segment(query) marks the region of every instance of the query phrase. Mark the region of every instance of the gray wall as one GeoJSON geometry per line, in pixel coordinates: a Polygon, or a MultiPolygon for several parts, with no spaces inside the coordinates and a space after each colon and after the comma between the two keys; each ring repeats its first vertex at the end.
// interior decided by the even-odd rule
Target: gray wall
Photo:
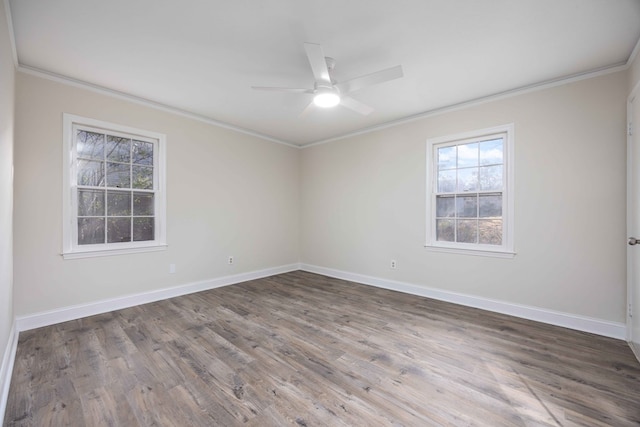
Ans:
{"type": "Polygon", "coordinates": [[[24,73],[18,73],[16,81],[15,216],[14,269],[14,296],[16,317],[49,310],[203,281],[229,275],[298,263],[299,150],[131,102],[24,73]],[[166,134],[167,138],[167,251],[86,259],[63,260],[60,254],[62,247],[62,113],[69,113],[166,134]],[[225,263],[231,254],[236,263],[232,267],[225,263]],[[169,274],[169,266],[176,264],[176,274],[169,274]]]}
{"type": "MultiPolygon", "coordinates": [[[[14,109],[14,78],[15,72],[4,1],[0,3],[0,350],[0,368],[9,349],[8,342],[13,322],[13,266],[12,243],[13,234],[12,229],[13,191],[14,109]]],[[[0,371],[0,387],[2,384],[2,376],[0,371]]]]}
{"type": "Polygon", "coordinates": [[[452,292],[620,323],[625,321],[626,280],[625,271],[626,160],[625,105],[627,94],[627,73],[623,71],[519,95],[304,149],[301,160],[301,261],[307,264],[452,292]],[[425,249],[426,139],[491,127],[509,123],[515,124],[515,259],[501,259],[431,252],[425,249]],[[398,269],[389,269],[390,259],[398,260],[398,269]]]}
{"type": "Polygon", "coordinates": [[[299,150],[84,89],[23,73],[17,75],[16,101],[14,290],[15,314],[19,316],[298,262],[490,299],[620,323],[625,321],[625,106],[630,73],[623,71],[534,91],[410,122],[402,125],[299,150]],[[78,260],[61,259],[62,113],[65,112],[164,133],[168,142],[168,250],[163,252],[78,260]],[[515,259],[502,259],[438,253],[425,250],[425,142],[429,138],[509,123],[515,124],[515,259]],[[236,266],[225,265],[227,255],[235,255],[236,266]],[[399,262],[398,270],[388,269],[391,258],[399,262]],[[168,274],[168,264],[176,263],[177,274],[168,274]]]}

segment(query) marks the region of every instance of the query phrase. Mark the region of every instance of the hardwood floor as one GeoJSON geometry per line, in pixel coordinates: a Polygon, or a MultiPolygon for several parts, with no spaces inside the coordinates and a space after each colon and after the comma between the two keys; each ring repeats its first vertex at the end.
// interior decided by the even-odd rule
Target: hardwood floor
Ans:
{"type": "Polygon", "coordinates": [[[421,426],[442,425],[469,426],[640,426],[640,366],[625,342],[302,272],[294,272],[77,320],[21,333],[4,422],[7,426],[300,426],[421,426]]]}

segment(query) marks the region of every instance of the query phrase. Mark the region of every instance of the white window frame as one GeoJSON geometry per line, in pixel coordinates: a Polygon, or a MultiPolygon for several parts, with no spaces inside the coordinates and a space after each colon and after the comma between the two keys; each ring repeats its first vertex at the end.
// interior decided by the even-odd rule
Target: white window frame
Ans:
{"type": "Polygon", "coordinates": [[[167,246],[166,239],[166,136],[160,133],[139,129],[75,115],[63,113],[63,139],[64,143],[63,156],[63,244],[62,255],[64,259],[70,259],[117,255],[164,250],[167,246]],[[154,240],[135,242],[126,242],[79,245],[77,241],[77,218],[78,206],[77,167],[77,153],[75,141],[75,130],[78,126],[91,127],[107,133],[118,134],[124,134],[130,137],[136,137],[155,143],[154,156],[154,240]]]}
{"type": "Polygon", "coordinates": [[[472,255],[508,258],[515,257],[514,239],[514,124],[508,124],[489,128],[428,139],[426,145],[426,187],[427,191],[426,200],[426,239],[425,248],[433,251],[472,255]],[[503,162],[502,216],[503,224],[502,245],[493,245],[474,243],[448,242],[438,241],[436,237],[436,212],[437,158],[435,151],[440,146],[468,143],[499,135],[504,135],[503,162]]]}

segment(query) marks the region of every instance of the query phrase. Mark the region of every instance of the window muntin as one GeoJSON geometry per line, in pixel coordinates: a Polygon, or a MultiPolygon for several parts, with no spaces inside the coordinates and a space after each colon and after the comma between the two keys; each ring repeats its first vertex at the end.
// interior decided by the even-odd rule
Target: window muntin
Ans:
{"type": "Polygon", "coordinates": [[[163,161],[164,135],[124,127],[70,115],[65,115],[65,138],[68,142],[68,154],[65,158],[65,183],[68,187],[69,200],[65,204],[65,246],[63,250],[65,258],[84,253],[91,255],[114,254],[114,251],[135,252],[139,249],[150,250],[154,247],[164,246],[164,228],[163,161]]]}
{"type": "Polygon", "coordinates": [[[154,177],[154,153],[157,141],[129,135],[125,136],[88,127],[75,125],[74,132],[76,153],[77,185],[77,245],[87,245],[155,240],[155,226],[154,203],[157,181],[154,177]]]}
{"type": "Polygon", "coordinates": [[[512,136],[512,125],[477,132],[429,140],[427,144],[428,170],[428,202],[427,247],[495,252],[512,252],[512,199],[510,192],[512,170],[510,163],[512,136]]]}
{"type": "Polygon", "coordinates": [[[497,245],[502,245],[502,205],[504,136],[492,136],[491,138],[476,142],[464,142],[435,146],[437,162],[436,219],[436,241],[497,245]]]}

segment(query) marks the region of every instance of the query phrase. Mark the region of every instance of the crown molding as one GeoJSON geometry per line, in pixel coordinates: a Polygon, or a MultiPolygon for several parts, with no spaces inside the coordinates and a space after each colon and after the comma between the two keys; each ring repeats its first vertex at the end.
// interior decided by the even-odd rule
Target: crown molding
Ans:
{"type": "MultiPolygon", "coordinates": [[[[627,62],[601,68],[587,72],[545,81],[525,86],[459,103],[430,110],[414,115],[391,121],[334,137],[301,145],[302,149],[324,144],[393,127],[432,117],[455,111],[473,107],[487,103],[508,98],[555,87],[622,71],[628,69],[630,62],[627,62]]],[[[635,50],[638,49],[638,43],[635,50]]]]}
{"type": "Polygon", "coordinates": [[[634,47],[628,59],[625,66],[630,67],[635,60],[637,56],[640,49],[640,38],[639,38],[634,47]]]}
{"type": "Polygon", "coordinates": [[[508,98],[610,74],[628,69],[634,57],[640,49],[640,39],[627,62],[586,72],[533,84],[452,105],[430,110],[414,115],[380,124],[326,139],[299,145],[213,119],[202,115],[111,89],[36,68],[22,65],[17,65],[17,71],[64,84],[88,90],[108,96],[128,101],[202,122],[215,126],[227,129],[293,148],[303,149],[377,131],[468,108],[508,98]]]}
{"type": "Polygon", "coordinates": [[[12,53],[13,64],[15,69],[17,69],[19,64],[18,61],[16,44],[15,41],[14,30],[11,11],[9,0],[3,0],[4,7],[8,29],[9,35],[9,40],[12,53]]]}
{"type": "Polygon", "coordinates": [[[22,73],[31,75],[75,87],[87,90],[107,96],[127,101],[155,109],[209,124],[218,127],[230,130],[264,140],[288,146],[294,148],[300,148],[298,145],[266,135],[210,118],[209,117],[140,97],[111,89],[105,87],[44,70],[34,67],[22,65],[18,65],[17,71],[22,73]]]}
{"type": "Polygon", "coordinates": [[[586,72],[540,82],[455,104],[441,107],[399,119],[357,130],[333,137],[304,144],[297,144],[247,129],[229,124],[209,117],[168,105],[108,88],[33,67],[21,65],[18,60],[13,27],[10,9],[9,0],[3,0],[7,17],[7,21],[14,64],[17,71],[102,94],[142,105],[162,111],[167,112],[258,138],[267,141],[284,145],[292,148],[303,149],[373,132],[472,107],[495,101],[576,82],[626,70],[630,67],[640,51],[640,38],[636,43],[627,61],[586,72]]]}

